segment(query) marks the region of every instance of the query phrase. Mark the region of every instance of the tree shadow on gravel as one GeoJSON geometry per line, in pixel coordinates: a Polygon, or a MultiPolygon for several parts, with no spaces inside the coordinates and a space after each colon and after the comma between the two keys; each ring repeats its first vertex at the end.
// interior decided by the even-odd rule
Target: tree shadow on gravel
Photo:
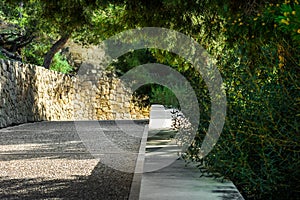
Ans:
{"type": "Polygon", "coordinates": [[[19,200],[48,199],[64,199],[68,200],[79,199],[104,199],[111,200],[128,199],[132,180],[134,174],[117,171],[99,162],[92,172],[90,176],[76,176],[75,179],[56,179],[50,180],[46,178],[22,179],[10,179],[7,177],[0,177],[0,199],[19,200]]]}
{"type": "MultiPolygon", "coordinates": [[[[89,159],[95,159],[89,152],[82,142],[74,126],[74,122],[38,122],[40,123],[28,124],[2,129],[0,129],[0,167],[3,171],[0,174],[0,199],[18,200],[47,199],[76,199],[102,199],[100,200],[128,199],[133,176],[133,174],[119,171],[97,161],[88,169],[83,167],[83,170],[93,170],[87,177],[83,174],[71,177],[74,171],[71,171],[73,166],[73,162],[79,165],[75,170],[81,170],[80,166],[85,166],[81,163],[89,162],[89,159]],[[28,170],[34,171],[34,166],[47,174],[40,178],[30,178],[29,174],[22,175],[28,170]],[[54,170],[54,177],[55,173],[59,173],[64,177],[70,177],[70,179],[64,178],[48,178],[52,176],[43,167],[54,170]],[[20,173],[22,178],[12,179],[14,170],[20,173]],[[60,166],[63,171],[55,171],[55,164],[60,166]],[[64,172],[71,173],[68,176],[64,172]],[[22,169],[25,165],[26,170],[22,169]]],[[[122,134],[114,121],[101,121],[101,126],[111,141],[129,151],[138,151],[139,147],[139,140],[122,134]]],[[[86,127],[86,131],[94,131],[97,127],[91,122],[84,122],[86,127]]],[[[145,122],[141,122],[141,133],[145,122]]],[[[135,161],[131,159],[129,164],[135,161]]],[[[39,175],[30,177],[38,177],[39,175]]]]}

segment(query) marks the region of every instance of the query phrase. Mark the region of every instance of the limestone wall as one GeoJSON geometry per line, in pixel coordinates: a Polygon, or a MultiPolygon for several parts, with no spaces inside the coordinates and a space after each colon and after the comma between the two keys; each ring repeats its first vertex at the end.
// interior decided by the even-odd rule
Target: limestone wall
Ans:
{"type": "Polygon", "coordinates": [[[142,119],[149,118],[149,107],[142,108],[131,101],[130,91],[121,84],[119,79],[109,74],[103,73],[95,79],[90,79],[85,77],[71,76],[48,70],[38,66],[26,64],[18,62],[0,60],[0,127],[10,126],[9,125],[33,121],[48,120],[85,120],[130,119],[142,119]]]}

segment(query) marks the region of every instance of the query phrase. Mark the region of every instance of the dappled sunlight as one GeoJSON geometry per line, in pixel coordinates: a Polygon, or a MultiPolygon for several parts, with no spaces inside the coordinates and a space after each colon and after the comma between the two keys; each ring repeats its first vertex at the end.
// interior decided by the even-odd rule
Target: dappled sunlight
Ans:
{"type": "Polygon", "coordinates": [[[81,141],[66,141],[68,142],[54,143],[33,143],[21,144],[23,143],[18,144],[0,145],[0,153],[11,153],[9,154],[16,153],[20,153],[23,151],[27,151],[27,153],[32,152],[39,153],[47,151],[54,151],[58,149],[63,150],[61,149],[67,150],[65,149],[70,150],[74,149],[78,150],[78,147],[81,146],[81,148],[85,148],[84,147],[81,141]],[[73,148],[72,146],[73,144],[73,148]]]}
{"type": "Polygon", "coordinates": [[[85,159],[79,160],[71,159],[73,160],[67,159],[52,159],[52,157],[47,157],[39,159],[25,159],[5,161],[0,161],[0,177],[6,177],[12,179],[38,178],[57,179],[73,179],[77,176],[86,176],[90,175],[92,171],[95,167],[99,161],[98,159],[85,159]]]}
{"type": "Polygon", "coordinates": [[[45,144],[31,143],[33,144],[27,144],[11,145],[0,145],[0,151],[1,153],[5,152],[20,151],[27,151],[39,149],[46,149],[46,148],[45,144]]]}

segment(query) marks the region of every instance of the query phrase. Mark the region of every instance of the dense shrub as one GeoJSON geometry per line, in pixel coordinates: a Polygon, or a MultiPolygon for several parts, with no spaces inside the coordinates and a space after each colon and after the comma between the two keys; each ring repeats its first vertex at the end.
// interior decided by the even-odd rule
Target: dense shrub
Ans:
{"type": "MultiPolygon", "coordinates": [[[[207,130],[209,119],[208,115],[201,113],[202,118],[199,133],[194,144],[189,151],[189,157],[202,163],[206,168],[206,172],[219,173],[233,181],[246,199],[297,199],[300,195],[300,123],[300,81],[299,77],[300,71],[300,39],[299,4],[295,1],[286,1],[280,4],[267,4],[260,9],[256,9],[254,13],[246,14],[241,11],[229,16],[219,21],[224,24],[224,45],[222,49],[222,55],[218,60],[218,66],[221,71],[227,94],[227,111],[226,122],[222,135],[211,153],[203,159],[199,158],[198,154],[201,142],[207,130]]],[[[218,51],[211,50],[211,54],[218,55],[218,51]]],[[[205,113],[209,113],[209,109],[206,109],[205,113]]]]}

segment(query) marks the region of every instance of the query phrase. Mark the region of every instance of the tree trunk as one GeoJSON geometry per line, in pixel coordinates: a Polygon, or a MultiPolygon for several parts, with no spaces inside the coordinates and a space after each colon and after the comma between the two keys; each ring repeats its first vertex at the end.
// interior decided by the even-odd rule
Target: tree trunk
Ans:
{"type": "Polygon", "coordinates": [[[61,37],[58,41],[53,44],[53,45],[47,53],[44,58],[43,66],[47,69],[49,69],[53,58],[56,53],[64,46],[70,37],[70,36],[68,33],[67,35],[61,36],[61,37]]]}

